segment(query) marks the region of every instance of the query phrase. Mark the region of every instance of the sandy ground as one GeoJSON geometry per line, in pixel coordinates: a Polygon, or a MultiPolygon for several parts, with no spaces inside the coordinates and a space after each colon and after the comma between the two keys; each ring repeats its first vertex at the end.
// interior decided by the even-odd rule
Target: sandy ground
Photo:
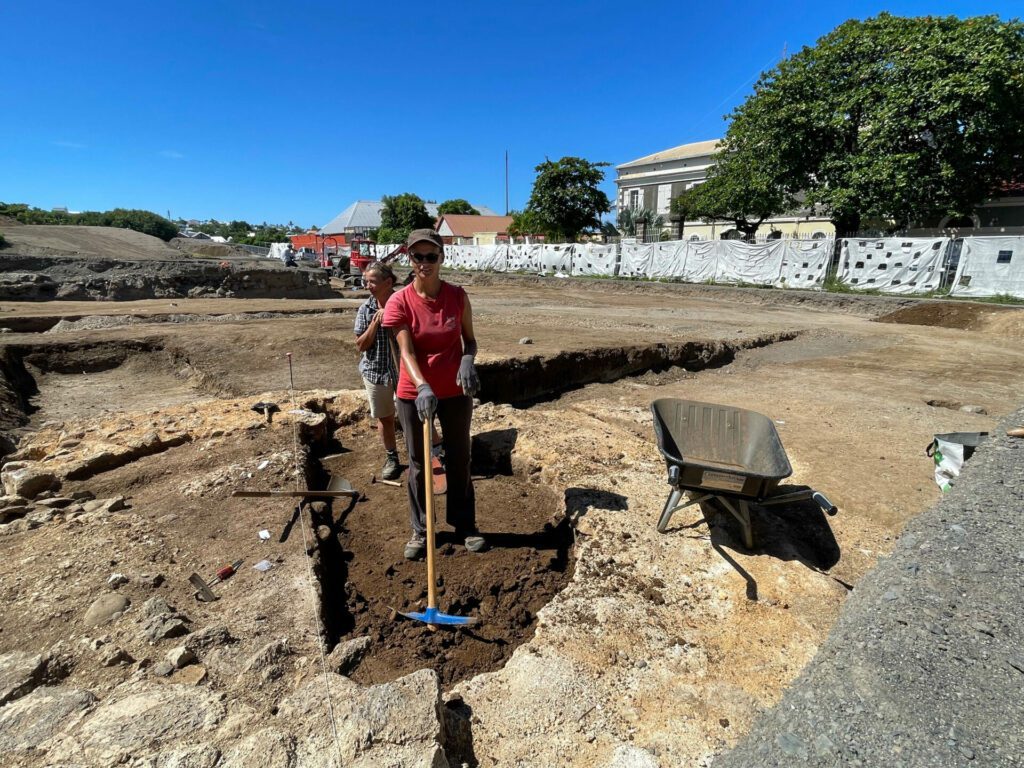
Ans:
{"type": "MultiPolygon", "coordinates": [[[[473,765],[508,765],[705,764],[747,730],[757,712],[775,702],[826,636],[852,587],[893,545],[905,523],[939,497],[924,450],[935,432],[983,430],[1018,405],[1024,381],[1021,311],[972,312],[963,328],[876,322],[860,314],[657,292],[651,294],[574,281],[570,284],[470,286],[483,363],[599,347],[690,341],[732,343],[789,331],[794,339],[738,352],[730,365],[695,372],[676,368],[579,388],[528,408],[488,403],[477,408],[474,432],[515,434],[506,459],[524,490],[575,522],[574,571],[565,587],[529,619],[531,631],[505,665],[471,679],[449,674],[448,707],[472,725],[460,755],[473,765]],[[773,418],[795,472],[787,483],[822,490],[841,510],[828,519],[814,505],[753,511],[755,548],[748,552],[733,521],[712,507],[683,509],[663,535],[654,526],[669,489],[653,437],[649,403],[664,396],[750,407],[773,418]],[[961,404],[981,406],[988,415],[961,412],[961,404]]],[[[3,343],[34,350],[40,395],[23,445],[39,444],[41,455],[53,455],[68,434],[87,434],[52,466],[72,461],[97,432],[110,444],[155,429],[190,435],[187,443],[68,484],[68,488],[130,496],[129,516],[84,525],[58,521],[0,538],[0,590],[9,607],[0,619],[0,651],[77,643],[96,632],[81,625],[81,616],[112,570],[160,570],[168,579],[158,592],[187,612],[195,627],[223,621],[242,642],[205,663],[213,690],[230,690],[242,657],[268,638],[287,633],[299,656],[285,676],[263,686],[244,686],[245,701],[266,712],[291,684],[314,677],[315,641],[303,579],[303,559],[293,540],[277,542],[290,511],[286,502],[250,503],[228,497],[228,488],[249,477],[280,486],[291,483],[288,421],[266,426],[247,407],[267,390],[283,402],[287,352],[294,352],[296,385],[300,390],[356,388],[351,327],[357,300],[331,302],[187,301],[114,305],[2,305],[0,317],[165,312],[213,315],[277,309],[284,317],[4,334],[3,343]],[[231,599],[208,605],[193,602],[184,577],[236,557],[281,559],[270,574],[243,573],[223,587],[231,599]],[[130,341],[146,343],[110,369],[73,374],[66,363],[87,348],[130,341]],[[253,538],[259,527],[271,527],[275,540],[265,545],[253,538]],[[45,580],[55,565],[65,577],[58,582],[45,580]],[[292,314],[329,305],[331,313],[292,314]]],[[[374,462],[374,437],[363,425],[358,392],[328,398],[360,478],[374,462]]],[[[146,673],[131,667],[98,668],[82,662],[70,679],[101,695],[146,673]]],[[[154,656],[131,627],[113,628],[109,642],[123,644],[137,660],[154,656]]],[[[381,667],[407,635],[390,635],[379,659],[371,648],[365,678],[381,679],[381,667]]],[[[389,553],[366,566],[371,570],[401,565],[399,532],[387,529],[389,553]]],[[[367,536],[372,520],[327,534],[343,554],[353,530],[367,536]]],[[[450,647],[417,658],[442,671],[450,647]]],[[[496,495],[514,516],[513,488],[496,495]]],[[[502,525],[501,512],[491,507],[488,525],[502,525]]],[[[149,593],[132,581],[133,603],[149,593]]],[[[398,669],[421,650],[412,646],[398,669]]],[[[364,603],[385,596],[359,593],[364,603]]]]}

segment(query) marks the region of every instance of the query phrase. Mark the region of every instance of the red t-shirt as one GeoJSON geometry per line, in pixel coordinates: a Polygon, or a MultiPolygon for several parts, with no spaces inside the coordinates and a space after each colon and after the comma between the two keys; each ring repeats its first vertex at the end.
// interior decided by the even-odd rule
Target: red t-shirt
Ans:
{"type": "MultiPolygon", "coordinates": [[[[411,284],[393,294],[386,305],[382,326],[389,328],[406,326],[410,329],[418,365],[423,376],[437,397],[441,399],[463,394],[461,387],[455,382],[463,352],[462,337],[462,318],[466,301],[466,294],[463,288],[442,281],[439,295],[433,299],[426,299],[418,295],[411,284]]],[[[398,398],[415,400],[417,390],[402,360],[396,392],[398,398]]]]}

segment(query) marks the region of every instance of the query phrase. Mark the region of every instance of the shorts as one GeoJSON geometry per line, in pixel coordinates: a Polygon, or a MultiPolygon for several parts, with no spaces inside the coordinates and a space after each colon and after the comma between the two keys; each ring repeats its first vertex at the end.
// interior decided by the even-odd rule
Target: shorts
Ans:
{"type": "Polygon", "coordinates": [[[389,384],[376,384],[364,379],[363,380],[370,407],[370,416],[377,419],[395,416],[396,411],[394,399],[395,393],[393,386],[389,384]]]}

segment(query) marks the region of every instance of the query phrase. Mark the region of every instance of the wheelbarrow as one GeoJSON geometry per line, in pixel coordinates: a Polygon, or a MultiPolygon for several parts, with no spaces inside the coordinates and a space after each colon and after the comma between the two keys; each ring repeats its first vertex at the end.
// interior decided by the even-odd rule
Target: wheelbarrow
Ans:
{"type": "Polygon", "coordinates": [[[839,511],[823,494],[813,489],[784,493],[778,493],[779,482],[792,474],[792,468],[772,420],[757,412],[729,406],[671,398],[661,398],[652,403],[653,424],[659,450],[666,462],[671,490],[657,525],[658,532],[665,533],[672,515],[680,509],[714,499],[740,523],[747,549],[753,549],[753,537],[748,504],[753,502],[765,506],[785,504],[811,499],[829,516],[839,511]],[[684,493],[689,497],[681,504],[684,493]]]}

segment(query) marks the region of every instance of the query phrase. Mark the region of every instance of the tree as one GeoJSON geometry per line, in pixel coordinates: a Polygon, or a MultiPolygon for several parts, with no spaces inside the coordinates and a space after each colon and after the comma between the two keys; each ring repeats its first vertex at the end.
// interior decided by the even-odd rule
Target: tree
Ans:
{"type": "Polygon", "coordinates": [[[520,211],[512,210],[510,214],[512,221],[508,228],[508,234],[513,237],[521,237],[537,235],[547,235],[546,226],[534,212],[527,210],[520,211]]]}
{"type": "Polygon", "coordinates": [[[476,215],[480,215],[479,211],[472,207],[470,203],[464,199],[458,198],[445,201],[438,205],[438,215],[451,214],[476,215]]]}
{"type": "Polygon", "coordinates": [[[410,193],[405,193],[395,196],[383,196],[382,200],[383,206],[381,212],[381,225],[375,233],[375,239],[381,243],[402,243],[413,229],[428,228],[433,227],[434,221],[427,211],[423,200],[417,195],[410,193]]]}
{"type": "Polygon", "coordinates": [[[600,214],[610,211],[610,203],[606,195],[597,187],[604,180],[604,168],[609,163],[593,163],[581,158],[566,156],[555,162],[548,160],[535,167],[537,174],[526,210],[535,215],[545,234],[569,242],[574,242],[581,231],[587,228],[600,228],[600,214]]]}
{"type": "Polygon", "coordinates": [[[766,219],[796,205],[795,201],[785,192],[781,168],[766,155],[759,158],[727,148],[717,154],[717,161],[705,182],[672,200],[670,211],[684,220],[688,218],[699,218],[707,222],[730,221],[743,235],[745,239],[752,240],[760,224],[766,219]]]}
{"type": "MultiPolygon", "coordinates": [[[[749,162],[764,161],[780,170],[777,179],[789,196],[805,192],[807,205],[827,210],[839,232],[855,232],[865,218],[887,221],[893,229],[913,223],[933,223],[944,215],[965,215],[1008,181],[1024,177],[1024,23],[988,16],[959,19],[954,16],[903,18],[884,13],[864,21],[848,21],[761,76],[752,94],[734,113],[725,139],[729,152],[749,162]]],[[[715,175],[721,180],[702,194],[708,202],[729,198],[731,203],[718,208],[740,209],[726,193],[741,188],[724,176],[740,177],[745,171],[738,161],[715,175]]]]}

